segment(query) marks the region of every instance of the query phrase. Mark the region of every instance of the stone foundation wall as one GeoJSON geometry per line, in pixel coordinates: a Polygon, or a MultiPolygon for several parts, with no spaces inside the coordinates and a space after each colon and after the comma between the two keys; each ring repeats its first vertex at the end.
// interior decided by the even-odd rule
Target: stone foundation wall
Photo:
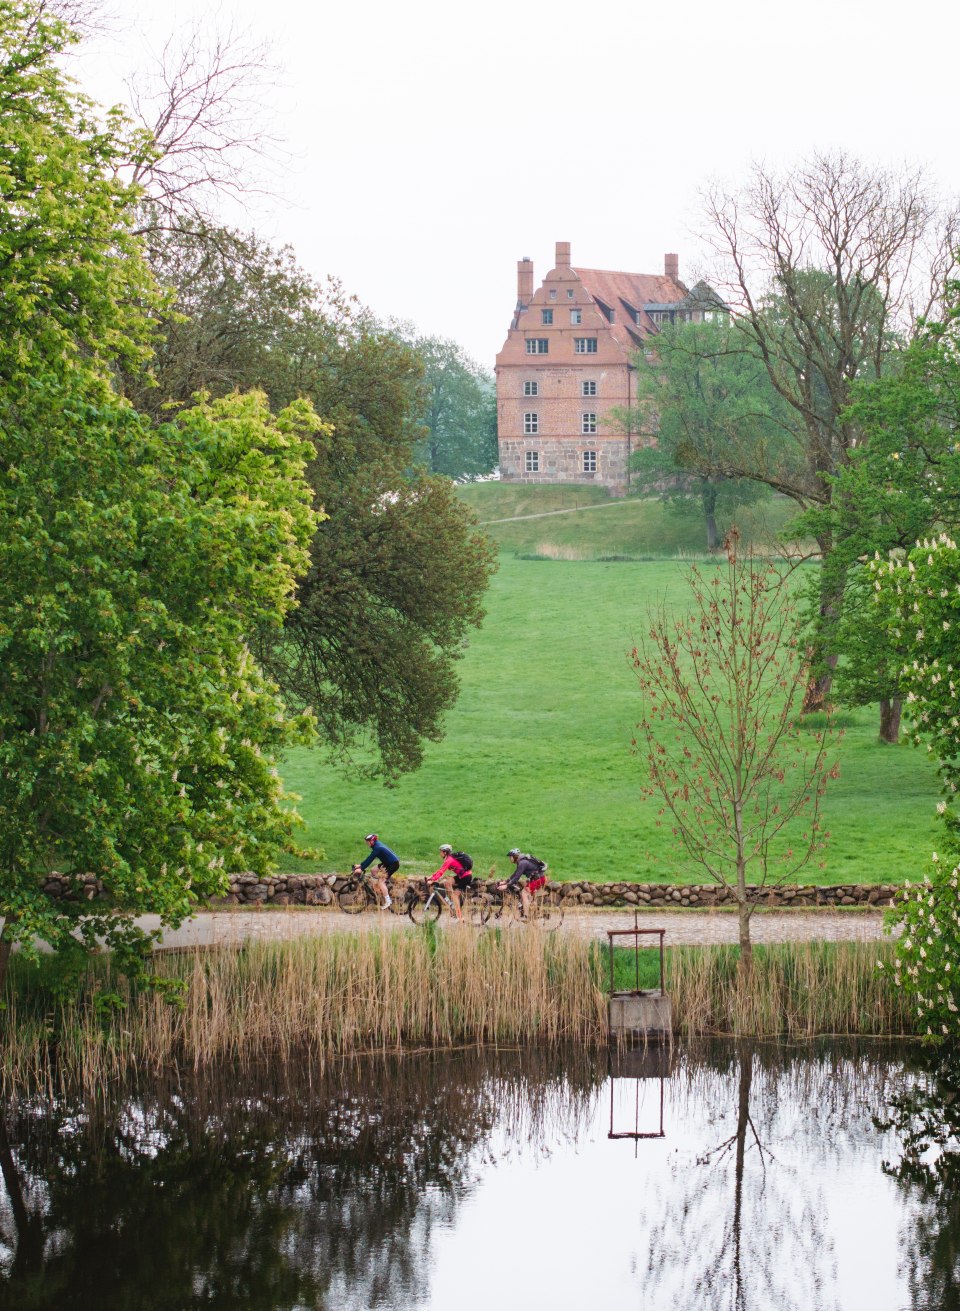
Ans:
{"type": "MultiPolygon", "coordinates": [[[[735,905],[732,895],[719,885],[687,885],[576,881],[550,883],[567,904],[602,907],[706,908],[735,905]]],[[[280,906],[293,905],[326,906],[334,903],[336,893],[347,879],[337,874],[280,874],[264,879],[252,874],[231,875],[229,894],[210,905],[280,906]]],[[[823,906],[890,906],[898,890],[894,885],[847,885],[825,886],[779,886],[756,892],[758,905],[776,908],[823,906]]],[[[53,874],[43,887],[53,897],[78,896],[90,900],[104,896],[103,884],[92,875],[73,880],[53,874]]],[[[393,880],[394,895],[403,896],[406,880],[399,878],[393,880]]]]}

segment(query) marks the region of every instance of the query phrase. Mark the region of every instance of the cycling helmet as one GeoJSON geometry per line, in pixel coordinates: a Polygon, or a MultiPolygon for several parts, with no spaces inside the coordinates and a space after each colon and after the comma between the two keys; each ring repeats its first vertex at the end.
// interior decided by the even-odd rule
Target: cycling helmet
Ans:
{"type": "Polygon", "coordinates": [[[510,859],[515,856],[519,856],[522,854],[520,848],[512,848],[507,854],[510,859]]]}
{"type": "Polygon", "coordinates": [[[379,836],[375,833],[371,833],[366,836],[364,840],[368,842],[371,841],[377,841],[379,836]]]}
{"type": "Polygon", "coordinates": [[[453,849],[450,844],[441,844],[439,848],[440,851],[451,855],[453,849]]]}

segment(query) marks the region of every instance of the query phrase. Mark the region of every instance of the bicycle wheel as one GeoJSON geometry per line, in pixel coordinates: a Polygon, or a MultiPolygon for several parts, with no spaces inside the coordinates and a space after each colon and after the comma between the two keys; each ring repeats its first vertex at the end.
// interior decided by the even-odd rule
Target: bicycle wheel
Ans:
{"type": "Polygon", "coordinates": [[[395,915],[403,915],[408,913],[412,892],[408,889],[402,896],[396,895],[391,891],[392,900],[388,910],[395,915]]]}
{"type": "Polygon", "coordinates": [[[472,926],[478,928],[483,926],[489,917],[491,910],[489,898],[486,893],[479,893],[469,897],[464,908],[465,914],[472,926]]]}
{"type": "Polygon", "coordinates": [[[435,892],[431,892],[424,901],[417,897],[412,901],[409,907],[409,916],[414,923],[420,925],[434,923],[440,916],[442,909],[442,904],[435,892]]]}
{"type": "Polygon", "coordinates": [[[552,889],[535,895],[530,914],[530,920],[540,930],[546,932],[556,931],[562,925],[564,914],[563,903],[558,893],[552,889]]]}
{"type": "Polygon", "coordinates": [[[366,909],[368,902],[367,890],[362,881],[352,880],[337,892],[337,901],[341,910],[352,915],[361,913],[366,909]]]}

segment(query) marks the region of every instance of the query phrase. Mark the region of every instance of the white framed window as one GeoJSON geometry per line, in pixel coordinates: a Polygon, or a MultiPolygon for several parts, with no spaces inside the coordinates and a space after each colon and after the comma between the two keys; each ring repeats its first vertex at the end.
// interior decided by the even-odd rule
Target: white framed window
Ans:
{"type": "Polygon", "coordinates": [[[569,312],[570,314],[570,321],[571,325],[580,325],[582,322],[582,311],[578,308],[571,308],[569,312]]]}
{"type": "Polygon", "coordinates": [[[584,434],[597,434],[597,416],[595,412],[584,412],[581,416],[581,432],[584,434]]]}
{"type": "Polygon", "coordinates": [[[557,292],[555,288],[549,290],[548,294],[551,301],[555,301],[557,297],[557,292]]]}
{"type": "Polygon", "coordinates": [[[597,353],[597,338],[593,337],[579,337],[574,339],[574,352],[578,354],[592,354],[597,353]]]}
{"type": "Polygon", "coordinates": [[[525,380],[523,384],[523,392],[524,396],[539,396],[539,382],[532,380],[525,380]]]}
{"type": "Polygon", "coordinates": [[[553,316],[554,312],[552,308],[543,308],[541,311],[541,323],[544,325],[553,325],[553,316]]]}
{"type": "Polygon", "coordinates": [[[587,450],[582,453],[582,471],[586,473],[597,473],[597,452],[593,450],[587,450]]]}
{"type": "Polygon", "coordinates": [[[524,423],[524,433],[527,435],[538,434],[539,430],[539,421],[537,412],[525,412],[523,417],[524,423]]]}
{"type": "Polygon", "coordinates": [[[539,451],[527,451],[525,454],[525,472],[530,473],[537,473],[540,469],[540,455],[539,451]]]}
{"type": "Polygon", "coordinates": [[[539,338],[527,338],[525,344],[527,354],[544,354],[548,353],[549,347],[549,339],[539,338]]]}
{"type": "Polygon", "coordinates": [[[574,289],[568,287],[566,294],[568,299],[573,299],[574,295],[574,289]]]}
{"type": "Polygon", "coordinates": [[[581,394],[584,396],[597,396],[597,384],[596,380],[583,380],[581,394]]]}

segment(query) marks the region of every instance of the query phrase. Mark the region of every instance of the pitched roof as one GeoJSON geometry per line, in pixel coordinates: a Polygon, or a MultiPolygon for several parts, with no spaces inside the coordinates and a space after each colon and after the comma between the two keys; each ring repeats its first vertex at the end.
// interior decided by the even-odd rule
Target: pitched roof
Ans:
{"type": "Polygon", "coordinates": [[[592,298],[614,312],[614,321],[611,327],[612,334],[628,351],[657,329],[644,309],[644,305],[663,304],[677,304],[687,298],[688,290],[683,284],[664,275],[639,274],[625,272],[575,268],[575,272],[592,298]],[[639,312],[639,323],[636,317],[639,312]]]}

